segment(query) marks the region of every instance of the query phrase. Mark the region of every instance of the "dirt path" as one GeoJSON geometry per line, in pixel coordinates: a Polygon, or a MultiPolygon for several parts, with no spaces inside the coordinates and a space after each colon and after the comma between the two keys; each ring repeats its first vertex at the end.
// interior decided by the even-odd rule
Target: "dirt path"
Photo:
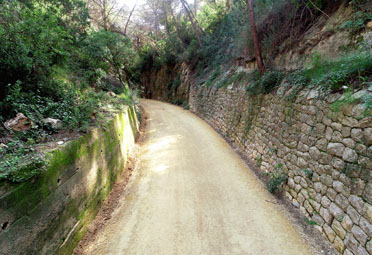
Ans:
{"type": "Polygon", "coordinates": [[[191,113],[171,105],[150,100],[143,100],[142,104],[148,114],[148,125],[145,139],[140,152],[138,172],[131,181],[119,206],[97,236],[90,242],[85,243],[78,254],[106,255],[117,254],[232,254],[272,255],[276,254],[291,255],[301,255],[314,253],[291,224],[281,206],[269,202],[274,200],[254,174],[222,138],[203,121],[191,113]]]}

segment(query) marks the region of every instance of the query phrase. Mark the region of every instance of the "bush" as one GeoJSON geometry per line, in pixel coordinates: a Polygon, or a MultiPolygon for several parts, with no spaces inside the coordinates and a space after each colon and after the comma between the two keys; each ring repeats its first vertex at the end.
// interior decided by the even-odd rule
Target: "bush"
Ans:
{"type": "Polygon", "coordinates": [[[269,71],[264,74],[263,76],[259,77],[257,73],[253,75],[252,80],[253,78],[253,82],[251,82],[249,86],[246,88],[247,92],[251,95],[256,95],[261,93],[266,94],[267,94],[271,92],[280,85],[285,75],[282,71],[272,70],[274,71],[269,71]]]}
{"type": "Polygon", "coordinates": [[[271,172],[269,176],[270,176],[270,178],[268,182],[267,181],[266,186],[269,191],[269,192],[274,193],[279,190],[279,187],[288,180],[288,175],[284,173],[281,169],[276,168],[276,169],[271,172]]]}

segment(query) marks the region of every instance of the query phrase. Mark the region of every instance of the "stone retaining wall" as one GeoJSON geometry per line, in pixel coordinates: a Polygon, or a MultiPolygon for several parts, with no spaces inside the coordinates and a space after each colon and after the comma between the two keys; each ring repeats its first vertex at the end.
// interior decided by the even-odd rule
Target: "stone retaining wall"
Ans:
{"type": "Polygon", "coordinates": [[[49,165],[47,170],[40,176],[20,184],[0,183],[0,254],[14,255],[21,254],[29,255],[34,254],[71,254],[75,246],[85,233],[89,222],[93,220],[102,201],[108,194],[125,167],[129,151],[134,142],[138,127],[134,108],[125,108],[123,111],[101,128],[97,128],[77,140],[67,143],[61,148],[50,153],[48,161],[49,165]]]}
{"type": "MultiPolygon", "coordinates": [[[[211,87],[191,85],[189,102],[191,109],[207,121],[227,138],[237,144],[252,160],[256,160],[262,171],[269,172],[279,168],[288,174],[289,178],[284,188],[286,196],[305,215],[314,223],[316,228],[324,234],[341,254],[353,254],[357,255],[372,254],[372,118],[363,117],[361,105],[346,105],[337,111],[330,110],[330,105],[341,95],[331,95],[325,100],[317,100],[315,91],[303,91],[292,100],[286,99],[290,92],[285,94],[283,89],[279,89],[276,93],[265,95],[249,96],[244,87],[235,87],[231,85],[227,88],[218,89],[211,87]]],[[[356,97],[361,96],[357,92],[356,97]]]]}

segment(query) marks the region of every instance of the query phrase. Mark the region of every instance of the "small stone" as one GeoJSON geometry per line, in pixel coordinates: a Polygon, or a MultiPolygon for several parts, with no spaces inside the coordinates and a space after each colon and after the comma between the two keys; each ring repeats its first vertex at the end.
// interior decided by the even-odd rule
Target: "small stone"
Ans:
{"type": "Polygon", "coordinates": [[[65,142],[63,141],[58,141],[57,144],[59,145],[61,145],[65,142]]]}
{"type": "Polygon", "coordinates": [[[372,254],[372,240],[371,240],[367,243],[366,247],[367,251],[371,254],[372,254]]]}
{"type": "Polygon", "coordinates": [[[322,189],[323,185],[321,182],[318,182],[314,183],[314,188],[317,193],[320,193],[322,189]]]}
{"type": "Polygon", "coordinates": [[[346,138],[342,140],[342,143],[346,146],[350,148],[354,148],[355,147],[355,143],[353,139],[349,138],[346,138]]]}
{"type": "Polygon", "coordinates": [[[332,203],[331,204],[329,208],[330,212],[337,220],[341,221],[343,216],[344,216],[344,213],[336,204],[332,203]]]}
{"type": "Polygon", "coordinates": [[[360,213],[362,213],[364,204],[363,200],[358,196],[354,195],[350,195],[348,201],[349,199],[349,201],[354,208],[360,213]]]}
{"type": "Polygon", "coordinates": [[[294,201],[293,199],[292,204],[295,208],[299,208],[300,205],[299,204],[295,199],[294,201]]]}
{"type": "Polygon", "coordinates": [[[49,125],[54,129],[59,129],[61,128],[63,124],[61,120],[57,119],[50,118],[46,118],[42,120],[43,123],[47,125],[49,125]]]}
{"type": "Polygon", "coordinates": [[[357,120],[351,117],[344,117],[342,120],[342,124],[346,126],[353,127],[357,127],[359,123],[358,122],[357,120]]]}
{"type": "Polygon", "coordinates": [[[344,161],[339,158],[335,157],[334,157],[331,162],[332,166],[337,169],[339,170],[343,170],[345,166],[345,165],[344,161]]]}
{"type": "Polygon", "coordinates": [[[326,153],[322,152],[321,152],[320,156],[319,163],[325,165],[329,165],[332,159],[332,156],[326,153]]]}
{"type": "Polygon", "coordinates": [[[370,222],[372,223],[372,206],[370,204],[366,203],[365,202],[363,209],[363,213],[362,213],[365,218],[370,222]]]}
{"type": "Polygon", "coordinates": [[[351,136],[355,141],[360,142],[361,142],[364,134],[363,133],[361,129],[357,128],[353,128],[351,131],[351,136]]]}
{"type": "Polygon", "coordinates": [[[341,253],[343,252],[345,247],[344,246],[343,240],[341,239],[339,238],[341,237],[336,236],[334,240],[334,243],[333,244],[337,251],[339,251],[341,253]]]}
{"type": "Polygon", "coordinates": [[[347,249],[346,248],[343,254],[344,255],[354,255],[352,252],[347,249]]]}
{"type": "Polygon", "coordinates": [[[33,122],[22,113],[18,113],[15,118],[9,120],[4,123],[4,127],[9,130],[20,131],[27,131],[31,129],[34,125],[33,122]]]}
{"type": "Polygon", "coordinates": [[[329,240],[329,241],[333,243],[334,240],[336,235],[334,231],[329,226],[325,224],[324,226],[323,224],[323,228],[325,233],[329,240]]]}
{"type": "Polygon", "coordinates": [[[301,177],[299,176],[295,176],[294,178],[294,182],[297,184],[299,184],[301,181],[301,177]]]}
{"type": "Polygon", "coordinates": [[[332,122],[330,119],[325,116],[324,116],[322,120],[322,123],[327,126],[330,126],[332,122]]]}
{"type": "Polygon", "coordinates": [[[327,127],[325,133],[324,137],[325,135],[325,137],[328,141],[332,139],[333,129],[329,127],[327,127]]]}
{"type": "Polygon", "coordinates": [[[362,196],[363,191],[365,187],[366,186],[364,181],[358,178],[354,178],[352,182],[351,183],[351,190],[352,194],[359,195],[357,196],[362,196]]]}
{"type": "Polygon", "coordinates": [[[367,251],[363,246],[360,245],[358,246],[357,255],[369,255],[369,253],[367,251]]]}
{"type": "Polygon", "coordinates": [[[331,124],[331,127],[336,130],[339,131],[343,130],[342,129],[342,125],[339,123],[334,122],[334,123],[331,124]]]}
{"type": "Polygon", "coordinates": [[[347,215],[349,215],[349,216],[353,222],[353,223],[358,224],[359,224],[360,217],[361,217],[359,213],[351,206],[350,205],[347,209],[347,215]]]}
{"type": "Polygon", "coordinates": [[[309,150],[309,146],[308,146],[305,144],[301,142],[299,142],[298,145],[298,150],[304,152],[308,152],[309,150]]]}
{"type": "Polygon", "coordinates": [[[322,183],[329,187],[332,187],[333,183],[333,180],[331,176],[323,174],[323,175],[320,176],[320,179],[322,183]]]}
{"type": "Polygon", "coordinates": [[[328,189],[327,190],[327,195],[329,199],[330,197],[330,200],[334,201],[336,199],[337,193],[334,189],[330,188],[328,189]]]}
{"type": "Polygon", "coordinates": [[[352,162],[352,163],[357,161],[358,159],[358,154],[353,150],[349,148],[345,148],[344,152],[343,153],[342,157],[344,161],[352,162]]]}
{"type": "Polygon", "coordinates": [[[314,210],[313,209],[308,200],[305,200],[304,203],[304,207],[310,215],[312,215],[314,210]]]}
{"type": "Polygon", "coordinates": [[[322,207],[321,207],[319,212],[322,217],[326,223],[330,225],[333,219],[333,217],[328,210],[322,207]]]}
{"type": "Polygon", "coordinates": [[[363,193],[363,197],[368,203],[372,204],[372,181],[369,181],[366,186],[363,193]]]}
{"type": "Polygon", "coordinates": [[[299,195],[298,193],[297,200],[300,204],[301,206],[305,200],[304,196],[300,193],[299,195]]]}
{"type": "Polygon", "coordinates": [[[317,214],[313,214],[312,219],[314,221],[318,224],[316,225],[323,226],[324,222],[324,220],[317,214]]]}
{"type": "Polygon", "coordinates": [[[372,117],[367,117],[359,121],[360,125],[361,129],[362,128],[372,127],[372,117]]]}
{"type": "Polygon", "coordinates": [[[356,239],[363,245],[365,245],[366,242],[368,237],[367,235],[359,226],[355,225],[353,226],[351,231],[356,239]]]}
{"type": "Polygon", "coordinates": [[[372,29],[372,21],[368,21],[366,25],[366,28],[372,29]]]}
{"type": "Polygon", "coordinates": [[[295,184],[294,180],[292,179],[294,178],[289,178],[288,181],[288,185],[290,188],[294,188],[295,184]]]}
{"type": "Polygon", "coordinates": [[[351,233],[347,233],[345,240],[345,242],[344,242],[346,246],[347,247],[351,250],[350,251],[354,253],[354,254],[358,254],[356,253],[358,248],[359,243],[358,242],[353,236],[351,233]]]}
{"type": "Polygon", "coordinates": [[[351,128],[349,127],[343,127],[341,131],[342,134],[344,138],[346,138],[350,136],[351,132],[351,128]]]}
{"type": "Polygon", "coordinates": [[[360,154],[364,154],[367,148],[365,145],[361,144],[357,144],[355,147],[355,151],[360,154]]]}
{"type": "Polygon", "coordinates": [[[343,218],[342,222],[341,223],[341,224],[345,230],[348,230],[346,231],[350,232],[353,225],[353,223],[349,216],[347,215],[346,214],[343,218]]]}
{"type": "Polygon", "coordinates": [[[317,160],[320,158],[320,150],[319,152],[318,148],[314,147],[312,147],[309,149],[309,153],[312,158],[312,159],[317,160]]]}
{"type": "Polygon", "coordinates": [[[365,144],[368,146],[372,145],[372,128],[366,128],[364,131],[363,139],[365,144]]]}
{"type": "Polygon", "coordinates": [[[336,197],[335,201],[337,205],[341,207],[341,209],[346,210],[349,205],[349,202],[347,198],[343,195],[342,194],[338,194],[336,197]]]}
{"type": "Polygon", "coordinates": [[[332,155],[341,157],[343,155],[345,148],[345,146],[343,144],[339,143],[329,143],[327,147],[327,152],[332,155]]]}
{"type": "Polygon", "coordinates": [[[302,157],[298,157],[297,165],[301,168],[306,168],[308,166],[308,162],[304,159],[302,157]]]}
{"type": "Polygon", "coordinates": [[[323,138],[319,139],[316,143],[316,147],[320,150],[325,151],[327,150],[327,146],[328,142],[326,138],[323,138]]]}
{"type": "Polygon", "coordinates": [[[346,231],[343,228],[340,222],[335,219],[334,219],[332,224],[332,228],[335,232],[337,235],[343,239],[344,239],[346,235],[346,231]]]}
{"type": "Polygon", "coordinates": [[[362,116],[365,109],[365,107],[363,105],[359,104],[355,105],[352,109],[352,116],[358,118],[360,118],[362,116]]]}
{"type": "Polygon", "coordinates": [[[372,224],[368,222],[365,218],[361,217],[359,224],[360,228],[370,237],[372,237],[372,224]]]}
{"type": "Polygon", "coordinates": [[[328,208],[330,206],[331,202],[328,198],[327,196],[323,196],[321,202],[322,206],[326,208],[328,208]]]}
{"type": "Polygon", "coordinates": [[[334,181],[333,183],[333,187],[335,191],[336,190],[339,194],[340,193],[344,190],[344,184],[342,182],[338,181],[334,181]]]}

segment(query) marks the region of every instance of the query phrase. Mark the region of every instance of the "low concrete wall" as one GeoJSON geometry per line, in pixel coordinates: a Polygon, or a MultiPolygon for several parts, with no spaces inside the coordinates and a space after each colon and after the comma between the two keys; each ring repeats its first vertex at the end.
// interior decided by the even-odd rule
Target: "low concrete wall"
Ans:
{"type": "Polygon", "coordinates": [[[134,142],[138,128],[137,119],[133,108],[126,108],[101,128],[97,128],[76,140],[65,144],[62,148],[55,150],[48,155],[48,169],[40,176],[20,184],[0,183],[0,254],[14,255],[19,254],[71,254],[74,248],[86,231],[89,222],[93,220],[103,199],[108,195],[114,184],[124,169],[130,149],[134,142]]]}
{"type": "Polygon", "coordinates": [[[245,86],[235,87],[231,85],[226,88],[216,88],[197,85],[192,85],[189,102],[191,109],[217,129],[228,139],[234,142],[253,160],[257,159],[262,171],[267,173],[273,171],[278,166],[290,176],[285,186],[285,193],[293,205],[300,208],[302,213],[317,224],[315,227],[324,234],[341,254],[372,254],[372,117],[363,117],[361,105],[355,104],[346,105],[336,112],[330,109],[330,104],[336,100],[340,95],[332,95],[324,100],[317,100],[314,96],[314,91],[303,91],[292,100],[286,99],[285,90],[280,90],[274,94],[251,96],[245,91],[245,86]]]}

